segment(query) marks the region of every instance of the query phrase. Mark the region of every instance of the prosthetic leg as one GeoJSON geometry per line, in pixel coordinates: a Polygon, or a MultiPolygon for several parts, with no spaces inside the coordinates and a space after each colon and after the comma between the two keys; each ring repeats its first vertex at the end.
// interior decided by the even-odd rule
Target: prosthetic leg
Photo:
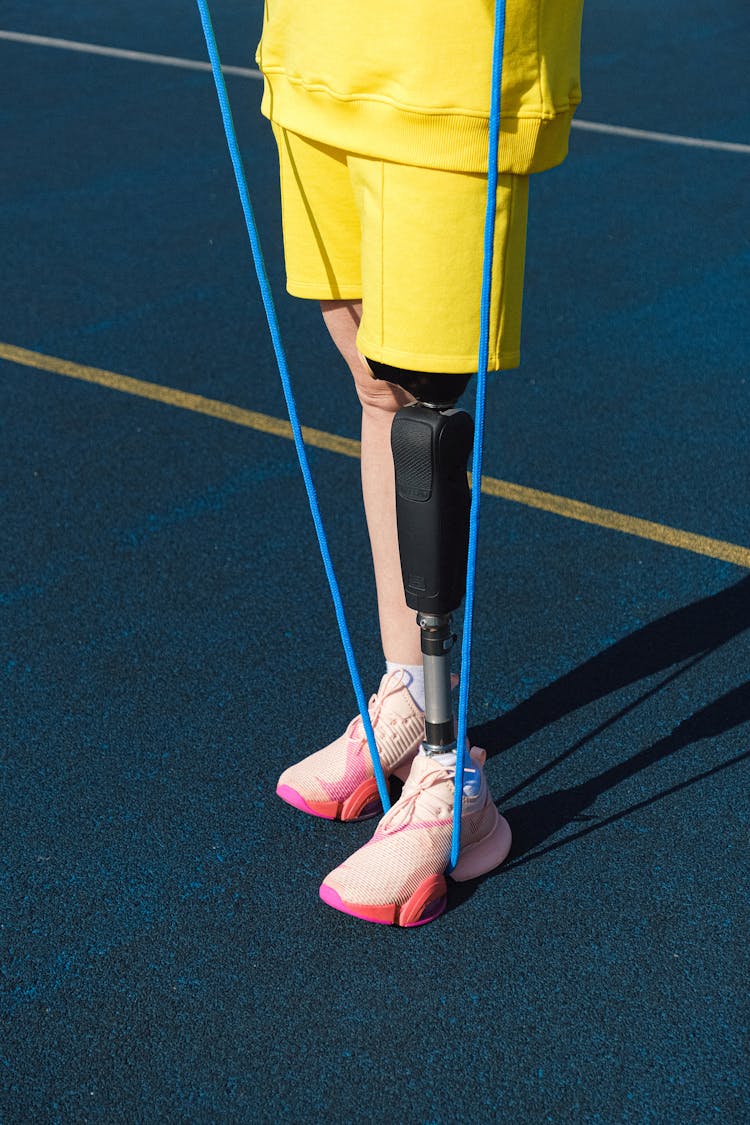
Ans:
{"type": "Polygon", "coordinates": [[[398,411],[393,421],[391,441],[395,470],[397,524],[403,582],[407,605],[416,611],[420,629],[425,679],[425,752],[429,755],[449,753],[457,748],[451,699],[450,660],[456,637],[452,629],[452,614],[460,605],[465,592],[471,496],[466,475],[475,430],[470,414],[454,406],[469,381],[470,375],[434,375],[405,371],[369,360],[376,377],[400,385],[417,398],[416,402],[398,411]]]}

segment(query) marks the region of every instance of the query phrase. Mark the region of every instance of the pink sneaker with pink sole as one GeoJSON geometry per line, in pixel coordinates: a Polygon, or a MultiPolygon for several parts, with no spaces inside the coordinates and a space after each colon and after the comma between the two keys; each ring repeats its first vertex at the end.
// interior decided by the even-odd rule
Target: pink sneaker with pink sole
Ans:
{"type": "MultiPolygon", "coordinates": [[[[320,898],[335,909],[367,921],[409,927],[427,923],[442,914],[447,904],[446,869],[450,861],[454,791],[454,773],[425,755],[416,756],[400,799],[380,821],[372,840],[327,876],[320,889],[320,898]]],[[[456,881],[468,881],[492,870],[504,861],[511,847],[511,828],[493,804],[484,774],[485,750],[471,749],[471,765],[464,770],[461,847],[458,864],[449,876],[456,881]]]]}
{"type": "MultiPolygon", "coordinates": [[[[278,796],[292,806],[311,815],[333,820],[354,821],[377,815],[383,811],[361,717],[357,716],[349,725],[345,733],[332,743],[285,770],[279,780],[276,791],[278,796]]],[[[387,779],[393,775],[404,781],[424,738],[424,715],[414,701],[406,685],[404,672],[398,670],[383,677],[377,693],[371,697],[368,708],[384,773],[387,779]]]]}

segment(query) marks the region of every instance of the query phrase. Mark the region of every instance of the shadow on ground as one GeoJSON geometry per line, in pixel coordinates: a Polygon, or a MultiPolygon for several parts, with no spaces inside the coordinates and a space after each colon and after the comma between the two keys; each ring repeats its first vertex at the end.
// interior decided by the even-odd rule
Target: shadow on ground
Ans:
{"type": "MultiPolygon", "coordinates": [[[[486,748],[489,756],[499,753],[531,736],[568,714],[617,690],[686,661],[692,662],[618,714],[618,718],[653,694],[690,667],[742,632],[750,626],[750,575],[731,587],[675,611],[631,634],[542,689],[507,713],[470,731],[473,742],[486,748]]],[[[560,763],[561,757],[544,767],[543,773],[560,763]]],[[[529,785],[541,773],[523,783],[529,785]]],[[[564,757],[575,751],[575,746],[564,757]]]]}
{"type": "MultiPolygon", "coordinates": [[[[513,830],[514,843],[508,862],[485,880],[527,863],[609,825],[749,758],[750,749],[604,818],[595,818],[586,812],[603,793],[645,769],[703,739],[717,737],[750,720],[750,680],[697,710],[665,737],[580,784],[513,805],[507,803],[609,727],[750,626],[750,576],[726,590],[682,608],[628,636],[538,692],[505,715],[472,730],[472,742],[486,746],[490,755],[499,753],[573,711],[629,684],[679,664],[677,669],[625,707],[612,714],[594,730],[507,793],[498,801],[513,830]],[[569,825],[582,826],[561,839],[544,845],[569,825]]],[[[450,903],[454,908],[467,900],[483,879],[469,885],[454,885],[450,903]]]]}
{"type": "Polygon", "coordinates": [[[544,795],[523,804],[504,807],[503,811],[513,829],[514,843],[509,867],[518,866],[593,832],[680,791],[694,783],[712,776],[750,757],[750,749],[601,820],[589,824],[561,840],[542,847],[543,843],[568,825],[594,820],[584,813],[604,792],[652,765],[702,739],[719,736],[750,719],[750,680],[707,705],[679,724],[668,736],[577,786],[544,795]]]}

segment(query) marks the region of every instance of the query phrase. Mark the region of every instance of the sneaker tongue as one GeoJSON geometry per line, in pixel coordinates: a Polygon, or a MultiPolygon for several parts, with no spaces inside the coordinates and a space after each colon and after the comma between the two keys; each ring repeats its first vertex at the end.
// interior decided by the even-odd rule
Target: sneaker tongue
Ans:
{"type": "Polygon", "coordinates": [[[396,693],[389,697],[388,708],[390,714],[406,720],[418,711],[417,707],[414,703],[407,688],[404,691],[396,693]]]}
{"type": "Polygon", "coordinates": [[[384,694],[387,694],[389,690],[392,691],[398,690],[408,677],[402,670],[398,669],[393,671],[384,673],[381,679],[377,694],[382,698],[384,694]]]}
{"type": "Polygon", "coordinates": [[[407,682],[409,678],[408,674],[397,671],[385,674],[382,679],[378,691],[378,696],[383,703],[387,700],[388,712],[401,718],[408,718],[418,709],[408,689],[407,682]]]}
{"type": "Polygon", "coordinates": [[[427,755],[420,753],[414,758],[404,792],[420,787],[428,789],[430,784],[437,783],[441,781],[452,782],[453,778],[453,771],[437,763],[427,755]],[[426,787],[422,785],[429,778],[433,779],[426,787]]]}
{"type": "Polygon", "coordinates": [[[401,797],[393,806],[383,822],[384,831],[388,833],[397,831],[413,819],[421,820],[449,814],[452,790],[452,778],[450,772],[433,761],[426,755],[418,754],[414,760],[401,797]]]}

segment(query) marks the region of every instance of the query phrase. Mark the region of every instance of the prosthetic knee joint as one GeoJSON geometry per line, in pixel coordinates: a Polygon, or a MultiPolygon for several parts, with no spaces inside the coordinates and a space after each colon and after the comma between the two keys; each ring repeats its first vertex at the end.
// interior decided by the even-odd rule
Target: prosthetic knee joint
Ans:
{"type": "Polygon", "coordinates": [[[425,676],[426,753],[431,754],[447,753],[457,748],[451,701],[450,656],[456,637],[452,630],[452,614],[460,605],[465,592],[469,530],[470,494],[467,478],[467,468],[475,429],[470,414],[454,407],[471,376],[431,374],[404,371],[370,361],[376,376],[398,384],[415,396],[418,401],[398,411],[393,421],[391,441],[395,469],[398,539],[406,603],[417,612],[425,676]]]}

